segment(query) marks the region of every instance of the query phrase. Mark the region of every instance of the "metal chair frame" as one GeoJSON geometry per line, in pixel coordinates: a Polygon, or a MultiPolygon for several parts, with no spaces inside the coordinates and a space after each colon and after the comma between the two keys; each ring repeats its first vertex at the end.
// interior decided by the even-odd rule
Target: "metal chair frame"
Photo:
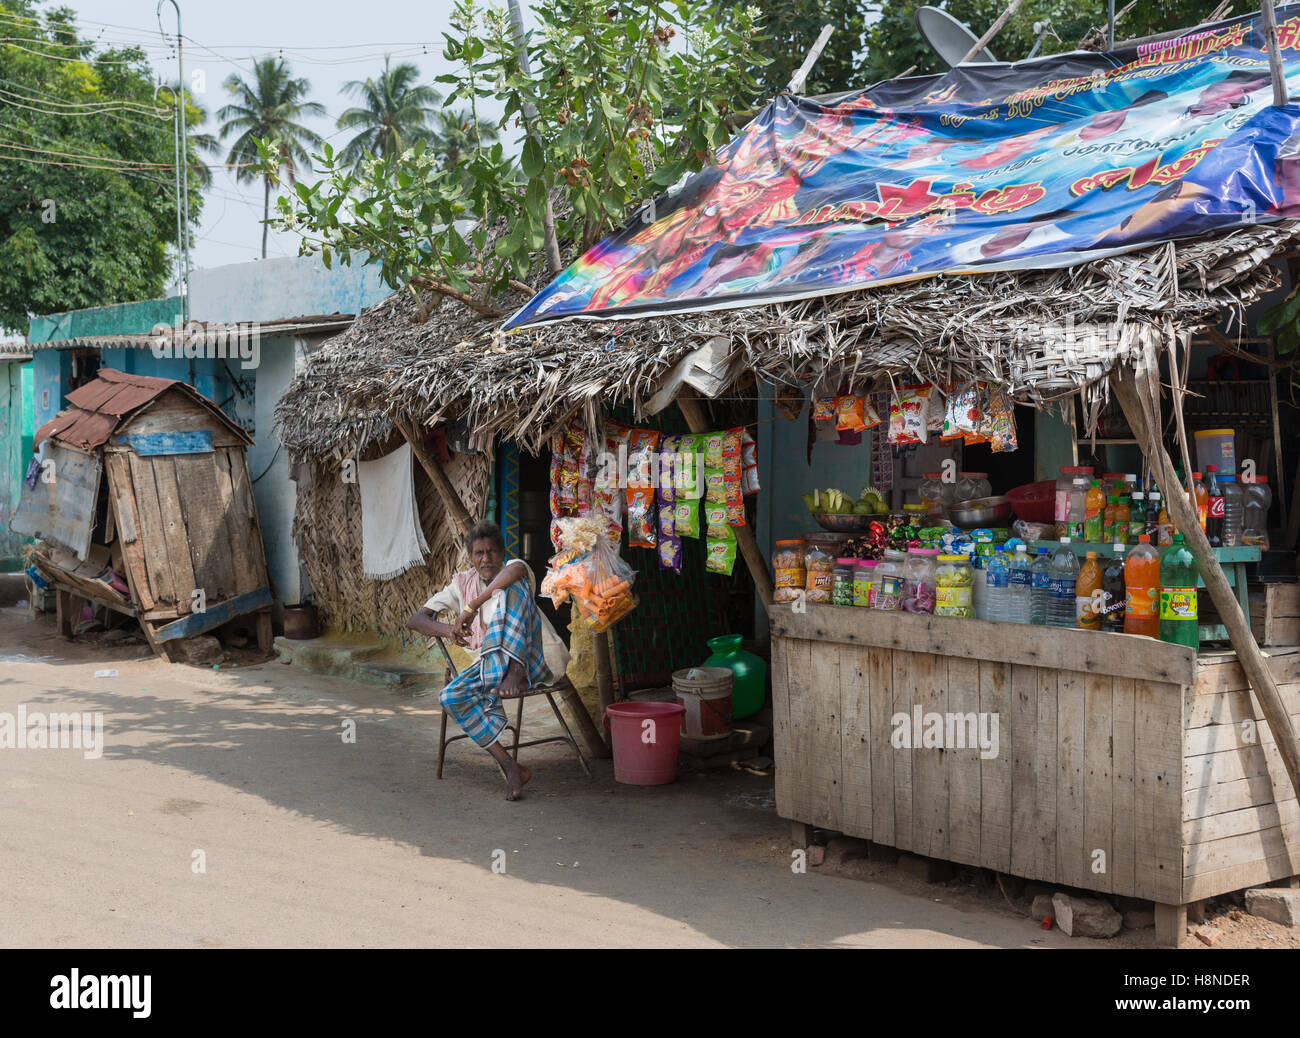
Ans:
{"type": "MultiPolygon", "coordinates": [[[[506,729],[512,732],[514,738],[512,744],[504,746],[517,763],[519,749],[555,742],[566,742],[575,754],[588,778],[592,776],[589,766],[553,696],[558,689],[573,687],[566,675],[549,684],[535,686],[517,694],[501,696],[503,703],[509,700],[519,700],[514,725],[507,723],[506,729]],[[555,736],[521,742],[522,716],[525,699],[540,695],[545,695],[555,717],[564,731],[565,736],[555,736]]],[[[446,749],[453,742],[470,737],[463,733],[447,738],[447,709],[441,708],[440,742],[436,778],[442,780],[446,749]]],[[[446,662],[445,680],[448,684],[459,673],[441,636],[434,636],[446,662]]]]}

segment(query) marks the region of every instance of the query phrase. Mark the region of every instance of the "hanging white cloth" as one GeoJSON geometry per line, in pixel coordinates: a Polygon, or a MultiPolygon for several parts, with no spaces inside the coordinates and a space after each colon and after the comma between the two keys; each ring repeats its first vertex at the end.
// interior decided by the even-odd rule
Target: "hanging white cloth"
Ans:
{"type": "Polygon", "coordinates": [[[414,489],[411,448],[405,444],[380,460],[358,462],[357,473],[361,500],[363,571],[367,577],[382,580],[394,579],[421,562],[429,550],[420,523],[414,489]]]}

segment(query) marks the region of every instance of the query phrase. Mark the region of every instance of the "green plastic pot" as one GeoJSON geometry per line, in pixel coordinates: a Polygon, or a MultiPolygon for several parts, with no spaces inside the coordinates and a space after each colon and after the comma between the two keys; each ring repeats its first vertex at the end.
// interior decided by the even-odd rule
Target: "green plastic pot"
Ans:
{"type": "Polygon", "coordinates": [[[730,634],[711,638],[706,643],[713,653],[702,665],[708,667],[721,667],[733,671],[732,716],[737,720],[746,718],[758,712],[764,705],[766,698],[766,679],[767,665],[761,658],[741,648],[742,635],[730,634]]]}

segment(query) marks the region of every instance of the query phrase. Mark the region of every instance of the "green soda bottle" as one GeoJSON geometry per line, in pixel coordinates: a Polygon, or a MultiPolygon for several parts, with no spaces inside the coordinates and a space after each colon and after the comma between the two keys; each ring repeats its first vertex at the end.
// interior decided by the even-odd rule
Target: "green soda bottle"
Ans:
{"type": "Polygon", "coordinates": [[[1199,636],[1197,602],[1198,567],[1192,554],[1185,544],[1184,534],[1173,534],[1173,544],[1162,554],[1159,569],[1159,639],[1167,642],[1185,645],[1199,652],[1199,636]]]}

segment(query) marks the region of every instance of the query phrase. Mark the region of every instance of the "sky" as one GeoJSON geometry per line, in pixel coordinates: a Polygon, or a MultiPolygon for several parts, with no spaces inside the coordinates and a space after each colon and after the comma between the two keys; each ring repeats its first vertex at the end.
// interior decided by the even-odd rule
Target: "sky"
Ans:
{"type": "MultiPolygon", "coordinates": [[[[179,0],[184,46],[185,77],[195,97],[210,113],[204,131],[217,135],[216,111],[231,100],[221,84],[233,72],[250,73],[253,58],[284,56],[295,74],[311,81],[311,98],[324,105],[328,117],[304,119],[305,124],[338,147],[351,135],[336,129],[336,116],[356,102],[340,94],[345,82],[379,75],[386,54],[418,66],[424,83],[452,70],[440,54],[453,6],[452,0],[365,0],[361,3],[318,0],[179,0]]],[[[260,181],[240,185],[229,170],[215,170],[213,190],[208,191],[196,243],[191,250],[191,268],[210,267],[260,258],[263,191],[260,181]]],[[[136,44],[146,49],[155,73],[171,81],[176,77],[175,12],[169,0],[161,13],[168,41],[160,35],[156,0],[64,0],[75,12],[83,37],[100,40],[105,45],[136,44]]],[[[271,230],[267,258],[297,255],[298,238],[271,230]]],[[[208,161],[223,161],[224,151],[208,161]]]]}

